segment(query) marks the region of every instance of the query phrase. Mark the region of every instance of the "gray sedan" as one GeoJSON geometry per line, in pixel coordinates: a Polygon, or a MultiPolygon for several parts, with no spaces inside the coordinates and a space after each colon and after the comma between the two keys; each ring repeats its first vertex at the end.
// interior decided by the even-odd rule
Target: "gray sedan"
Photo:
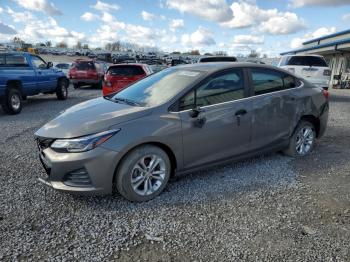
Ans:
{"type": "Polygon", "coordinates": [[[203,63],[169,68],[145,78],[114,94],[81,103],[70,108],[46,124],[36,132],[40,159],[46,172],[39,180],[52,188],[62,191],[81,193],[111,193],[115,190],[131,201],[146,201],[152,199],[163,191],[170,177],[176,173],[186,173],[220,163],[237,160],[268,152],[283,151],[288,155],[297,157],[304,156],[311,152],[315,144],[315,140],[324,134],[328,117],[328,93],[284,70],[269,66],[247,63],[203,63]]]}

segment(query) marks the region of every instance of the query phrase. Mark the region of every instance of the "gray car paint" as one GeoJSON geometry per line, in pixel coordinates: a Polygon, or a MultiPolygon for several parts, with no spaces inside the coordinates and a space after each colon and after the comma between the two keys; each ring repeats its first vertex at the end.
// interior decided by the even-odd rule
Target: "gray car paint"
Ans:
{"type": "MultiPolygon", "coordinates": [[[[72,138],[112,129],[121,129],[118,133],[104,143],[100,147],[90,151],[81,153],[58,153],[49,148],[45,149],[44,153],[47,160],[53,166],[52,173],[45,183],[59,190],[80,192],[110,193],[112,189],[112,183],[118,163],[126,153],[136,146],[147,143],[157,144],[167,151],[174,159],[177,172],[183,172],[231,158],[241,158],[246,155],[253,155],[259,153],[264,149],[282,149],[285,145],[302,116],[309,115],[315,116],[321,120],[320,137],[324,132],[328,116],[328,104],[322,93],[321,89],[315,87],[305,81],[299,88],[258,96],[252,96],[234,101],[202,107],[204,111],[198,116],[207,118],[204,126],[200,128],[195,126],[196,119],[189,117],[189,109],[178,113],[173,106],[182,96],[191,90],[202,80],[208,76],[232,68],[243,68],[246,74],[249,68],[255,67],[268,68],[290,74],[289,72],[270,66],[245,63],[209,63],[181,66],[172,69],[177,70],[185,68],[204,71],[204,76],[189,86],[169,101],[161,105],[152,108],[132,106],[117,103],[101,98],[91,100],[74,106],[46,124],[36,132],[36,136],[48,138],[72,138]],[[78,168],[85,166],[92,178],[94,187],[87,190],[74,188],[65,186],[61,181],[65,173],[78,168]],[[248,112],[240,120],[240,126],[234,112],[244,109],[248,112]]],[[[246,93],[251,95],[252,89],[247,78],[246,93]]]]}

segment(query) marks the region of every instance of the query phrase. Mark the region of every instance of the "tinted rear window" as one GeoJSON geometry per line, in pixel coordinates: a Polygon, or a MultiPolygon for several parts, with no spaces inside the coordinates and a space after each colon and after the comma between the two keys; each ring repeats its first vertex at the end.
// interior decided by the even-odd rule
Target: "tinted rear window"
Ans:
{"type": "Polygon", "coordinates": [[[203,58],[199,61],[202,62],[235,62],[238,60],[234,57],[206,57],[208,58],[203,58]]]}
{"type": "Polygon", "coordinates": [[[141,75],[145,73],[143,69],[139,66],[134,66],[128,65],[130,66],[125,65],[127,66],[118,66],[110,67],[108,71],[108,74],[118,76],[130,76],[141,75]]]}
{"type": "Polygon", "coordinates": [[[287,57],[282,62],[282,66],[285,65],[306,66],[325,67],[329,67],[328,66],[324,59],[320,57],[310,56],[290,56],[292,57],[287,57]]]}
{"type": "Polygon", "coordinates": [[[74,67],[78,70],[94,70],[95,68],[94,63],[92,62],[79,62],[75,64],[74,67]]]}

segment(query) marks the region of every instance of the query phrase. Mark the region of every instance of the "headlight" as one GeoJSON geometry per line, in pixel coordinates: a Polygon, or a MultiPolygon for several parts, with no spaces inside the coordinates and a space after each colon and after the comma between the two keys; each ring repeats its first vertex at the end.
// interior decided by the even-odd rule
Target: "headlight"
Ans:
{"type": "Polygon", "coordinates": [[[57,139],[51,146],[51,148],[57,150],[57,151],[70,152],[83,152],[91,150],[95,148],[106,141],[118,132],[121,130],[119,129],[117,130],[110,130],[95,134],[77,138],[71,139],[57,139]]]}

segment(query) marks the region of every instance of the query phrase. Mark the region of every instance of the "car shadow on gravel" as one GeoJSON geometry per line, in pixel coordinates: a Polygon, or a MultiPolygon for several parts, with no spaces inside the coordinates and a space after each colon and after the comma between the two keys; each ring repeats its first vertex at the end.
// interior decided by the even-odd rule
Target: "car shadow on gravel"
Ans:
{"type": "Polygon", "coordinates": [[[195,205],[205,201],[213,202],[223,200],[231,200],[242,194],[253,194],[260,190],[279,189],[286,189],[296,187],[296,174],[289,164],[291,158],[277,153],[248,159],[247,160],[214,167],[204,170],[185,175],[177,175],[169,181],[168,185],[164,192],[155,199],[145,203],[133,203],[126,200],[118,194],[110,196],[98,196],[86,197],[70,195],[70,197],[84,205],[103,211],[108,211],[117,210],[125,212],[133,212],[141,208],[143,209],[152,208],[163,206],[195,205]]]}

